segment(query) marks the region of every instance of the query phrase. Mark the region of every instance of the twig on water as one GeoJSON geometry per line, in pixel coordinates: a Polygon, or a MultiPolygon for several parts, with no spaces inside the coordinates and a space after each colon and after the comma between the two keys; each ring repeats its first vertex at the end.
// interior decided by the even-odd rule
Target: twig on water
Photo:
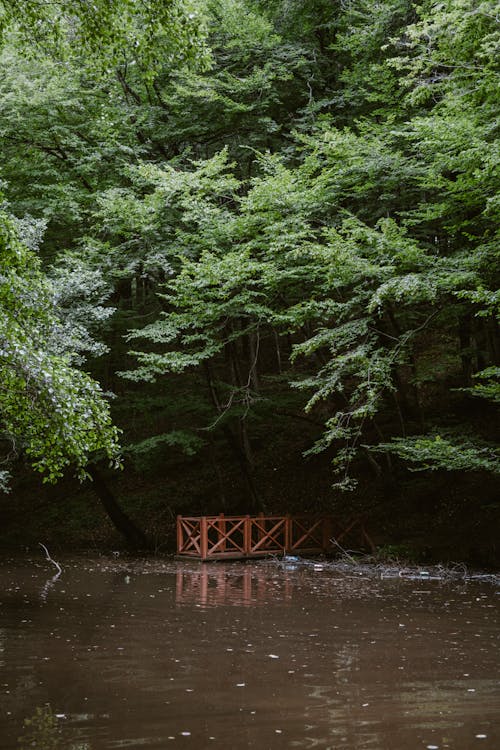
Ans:
{"type": "Polygon", "coordinates": [[[352,564],[356,565],[358,564],[357,560],[348,553],[339,543],[336,539],[332,537],[330,540],[335,546],[337,546],[342,553],[345,558],[349,559],[352,564]]]}
{"type": "Polygon", "coordinates": [[[44,544],[40,543],[39,542],[39,546],[44,550],[46,555],[46,559],[54,565],[58,571],[59,575],[60,574],[62,573],[62,569],[58,562],[52,559],[47,548],[44,544]]]}

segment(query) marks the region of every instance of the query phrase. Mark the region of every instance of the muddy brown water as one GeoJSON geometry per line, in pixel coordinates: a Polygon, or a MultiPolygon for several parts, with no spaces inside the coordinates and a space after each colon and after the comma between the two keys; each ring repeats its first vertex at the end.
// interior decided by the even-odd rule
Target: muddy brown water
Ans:
{"type": "Polygon", "coordinates": [[[254,749],[315,748],[338,750],[419,750],[449,748],[456,750],[498,750],[500,746],[500,590],[492,584],[389,579],[337,573],[309,565],[280,565],[268,562],[203,564],[177,561],[154,562],[113,559],[63,559],[63,574],[54,580],[55,570],[41,558],[0,562],[0,749],[13,750],[30,746],[45,750],[84,750],[196,748],[254,749]],[[38,707],[45,713],[33,721],[38,707]]]}

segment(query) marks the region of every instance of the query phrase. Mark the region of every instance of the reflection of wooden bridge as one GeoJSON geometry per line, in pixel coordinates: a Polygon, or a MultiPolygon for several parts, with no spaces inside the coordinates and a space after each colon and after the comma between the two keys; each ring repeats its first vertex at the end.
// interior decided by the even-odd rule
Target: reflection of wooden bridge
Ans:
{"type": "Polygon", "coordinates": [[[186,569],[186,565],[180,565],[176,572],[176,606],[193,605],[206,607],[221,606],[262,606],[278,599],[281,603],[290,601],[293,593],[293,581],[284,569],[276,580],[272,580],[267,567],[261,568],[254,566],[238,566],[238,572],[233,567],[214,565],[201,566],[196,569],[186,569]]]}
{"type": "Polygon", "coordinates": [[[279,554],[298,554],[303,555],[324,553],[334,551],[334,538],[337,543],[356,527],[368,541],[370,541],[361,522],[356,519],[343,527],[330,516],[313,517],[303,516],[227,516],[221,514],[217,516],[186,517],[177,516],[177,554],[202,560],[221,559],[241,559],[262,557],[279,554]]]}

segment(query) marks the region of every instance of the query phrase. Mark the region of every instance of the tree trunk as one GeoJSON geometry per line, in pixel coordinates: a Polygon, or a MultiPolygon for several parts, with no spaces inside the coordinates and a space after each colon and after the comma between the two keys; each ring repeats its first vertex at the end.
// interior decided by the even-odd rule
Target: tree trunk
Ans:
{"type": "MultiPolygon", "coordinates": [[[[254,479],[253,464],[253,460],[244,421],[239,420],[239,435],[234,434],[232,429],[226,424],[222,424],[222,432],[227,442],[229,449],[239,464],[244,482],[248,495],[250,505],[249,512],[263,512],[265,509],[263,500],[258,490],[254,479]]],[[[207,384],[211,400],[219,415],[223,414],[224,408],[221,404],[213,379],[209,364],[205,362],[204,371],[207,384]]]]}
{"type": "Polygon", "coordinates": [[[128,546],[134,549],[146,549],[149,545],[146,537],[143,532],[121,508],[108,487],[102,475],[95,466],[91,466],[87,469],[92,479],[94,490],[112,523],[119,533],[126,539],[128,546]]]}

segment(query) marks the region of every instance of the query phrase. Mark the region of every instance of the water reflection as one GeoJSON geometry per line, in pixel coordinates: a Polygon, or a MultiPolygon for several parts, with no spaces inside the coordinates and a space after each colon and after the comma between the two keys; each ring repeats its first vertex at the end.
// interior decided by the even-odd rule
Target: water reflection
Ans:
{"type": "Polygon", "coordinates": [[[33,747],[39,750],[62,750],[63,742],[60,728],[58,724],[58,720],[52,710],[50,703],[43,706],[38,706],[32,716],[24,720],[24,733],[19,739],[19,750],[32,750],[33,747]]]}
{"type": "Polygon", "coordinates": [[[56,574],[47,580],[40,590],[40,599],[44,602],[46,602],[48,595],[50,591],[61,576],[62,570],[58,570],[56,574]]]}
{"type": "Polygon", "coordinates": [[[202,563],[197,571],[180,567],[176,570],[176,604],[180,606],[188,604],[206,607],[229,606],[247,606],[264,605],[275,593],[279,583],[279,596],[282,603],[290,602],[293,594],[293,585],[288,574],[281,575],[273,582],[268,569],[261,567],[240,565],[241,571],[235,572],[234,568],[228,568],[222,563],[215,563],[211,566],[202,563]]]}

